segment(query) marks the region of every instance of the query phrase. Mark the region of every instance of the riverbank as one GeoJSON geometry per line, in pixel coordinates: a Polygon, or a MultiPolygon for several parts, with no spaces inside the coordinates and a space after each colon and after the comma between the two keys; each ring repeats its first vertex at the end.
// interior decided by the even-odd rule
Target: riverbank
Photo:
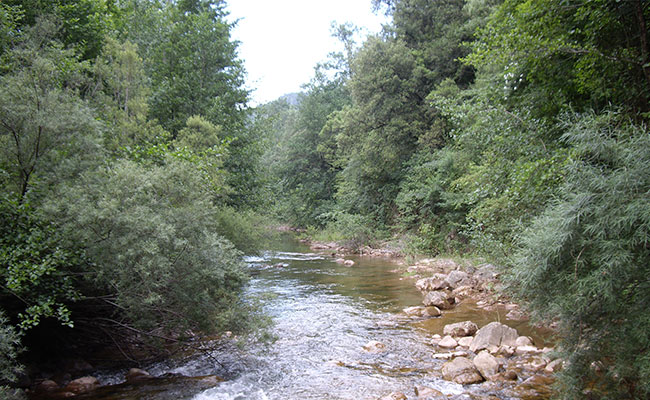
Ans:
{"type": "MultiPolygon", "coordinates": [[[[308,242],[312,250],[328,253],[338,262],[353,267],[354,261],[347,259],[351,256],[392,258],[398,266],[392,272],[411,282],[423,294],[422,304],[405,308],[402,313],[413,321],[413,325],[433,333],[431,345],[435,353],[432,357],[448,361],[438,370],[443,379],[464,385],[480,384],[487,388],[497,387],[511,391],[517,398],[532,399],[547,399],[553,395],[554,374],[562,368],[564,362],[555,355],[553,345],[553,323],[535,327],[530,326],[528,314],[504,293],[498,268],[488,263],[476,264],[466,259],[457,260],[443,257],[425,258],[407,263],[402,253],[394,249],[363,249],[353,252],[335,242],[308,242]],[[476,321],[463,319],[464,310],[474,308],[496,313],[498,321],[476,321]],[[517,329],[523,327],[527,334],[522,334],[517,329]]],[[[440,399],[445,397],[435,389],[421,386],[413,388],[418,399],[440,399]]],[[[380,400],[408,399],[404,393],[393,392],[380,400]]],[[[382,351],[382,343],[368,343],[368,351],[382,351]]]]}

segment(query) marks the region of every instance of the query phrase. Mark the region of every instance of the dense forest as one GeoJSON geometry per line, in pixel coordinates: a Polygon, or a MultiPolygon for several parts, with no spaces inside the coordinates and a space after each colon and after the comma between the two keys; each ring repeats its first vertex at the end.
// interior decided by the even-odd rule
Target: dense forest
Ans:
{"type": "Polygon", "coordinates": [[[159,352],[161,344],[222,331],[254,332],[260,319],[255,308],[242,297],[247,280],[242,255],[260,243],[262,221],[271,218],[305,229],[315,238],[344,241],[352,248],[399,240],[407,254],[456,254],[489,260],[502,268],[507,290],[542,321],[558,321],[559,349],[568,362],[557,385],[562,398],[648,398],[650,391],[650,140],[647,123],[650,119],[650,3],[642,0],[373,0],[376,10],[391,17],[381,33],[359,41],[359,30],[352,24],[337,25],[333,32],[346,49],[318,65],[303,94],[250,108],[243,67],[222,0],[2,0],[0,12],[0,397],[19,396],[11,387],[26,360],[110,345],[117,346],[127,360],[159,352]]]}
{"type": "MultiPolygon", "coordinates": [[[[116,344],[127,360],[154,354],[162,343],[181,341],[196,334],[226,331],[249,332],[258,320],[253,309],[240,296],[247,280],[241,255],[257,242],[253,208],[260,205],[258,163],[262,153],[257,129],[250,118],[244,72],[221,1],[187,1],[20,0],[0,2],[0,266],[0,383],[14,381],[19,358],[71,356],[101,346],[116,344]]],[[[0,397],[9,396],[11,390],[3,387],[0,397]]]]}
{"type": "Polygon", "coordinates": [[[538,319],[560,321],[559,335],[564,356],[569,362],[559,386],[563,398],[598,397],[647,398],[650,394],[650,320],[645,308],[650,302],[650,140],[648,130],[650,91],[649,3],[644,1],[578,0],[374,0],[376,9],[392,17],[382,33],[355,44],[354,26],[340,24],[333,33],[345,44],[346,53],[334,54],[320,66],[296,105],[282,99],[259,108],[258,114],[266,117],[276,144],[264,158],[279,197],[275,208],[280,218],[310,229],[309,233],[326,240],[344,240],[352,248],[399,237],[410,254],[464,254],[491,260],[503,268],[510,293],[527,305],[538,319]]]}

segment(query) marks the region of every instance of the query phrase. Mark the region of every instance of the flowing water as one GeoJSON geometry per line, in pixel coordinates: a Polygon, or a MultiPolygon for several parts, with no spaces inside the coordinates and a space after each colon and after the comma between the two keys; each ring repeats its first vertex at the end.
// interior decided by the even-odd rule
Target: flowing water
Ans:
{"type": "MultiPolygon", "coordinates": [[[[352,258],[357,264],[351,267],[336,264],[332,257],[315,253],[293,241],[287,240],[274,251],[247,259],[252,276],[249,296],[264,298],[264,310],[275,321],[272,330],[277,340],[269,345],[257,345],[242,351],[226,347],[211,356],[199,355],[181,362],[172,360],[147,367],[153,375],[162,376],[169,373],[190,376],[219,375],[225,378],[224,382],[209,388],[201,386],[201,380],[191,381],[172,376],[137,386],[125,384],[104,388],[87,399],[190,399],[194,400],[285,399],[376,399],[395,391],[404,392],[410,399],[415,397],[414,387],[420,385],[436,389],[447,395],[462,395],[470,389],[473,395],[493,395],[503,400],[513,396],[509,391],[493,386],[475,385],[469,388],[442,380],[439,371],[443,361],[433,358],[435,351],[429,343],[433,334],[442,333],[443,324],[470,319],[481,325],[499,318],[499,313],[488,313],[470,305],[461,306],[443,318],[414,322],[399,313],[404,307],[421,304],[422,296],[414,287],[414,282],[392,271],[396,265],[388,260],[368,258],[352,258]],[[384,351],[377,353],[365,351],[362,347],[372,340],[385,344],[384,351]],[[284,266],[269,266],[280,263],[284,266]]],[[[122,373],[100,376],[101,383],[119,383],[122,373]]]]}

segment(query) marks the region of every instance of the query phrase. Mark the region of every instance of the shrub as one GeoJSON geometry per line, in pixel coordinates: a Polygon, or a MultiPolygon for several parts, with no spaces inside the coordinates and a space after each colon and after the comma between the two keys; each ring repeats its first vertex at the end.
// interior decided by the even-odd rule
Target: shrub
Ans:
{"type": "Polygon", "coordinates": [[[539,317],[560,319],[561,325],[561,347],[569,364],[563,373],[563,391],[569,398],[583,398],[585,389],[610,398],[648,398],[650,394],[650,316],[646,310],[650,300],[650,195],[650,137],[645,126],[636,126],[613,111],[602,115],[591,114],[574,117],[566,122],[567,132],[562,139],[574,148],[574,158],[567,171],[567,177],[559,198],[518,238],[519,250],[514,258],[509,287],[523,299],[528,300],[539,317]],[[593,368],[598,363],[604,368],[593,368]]]}

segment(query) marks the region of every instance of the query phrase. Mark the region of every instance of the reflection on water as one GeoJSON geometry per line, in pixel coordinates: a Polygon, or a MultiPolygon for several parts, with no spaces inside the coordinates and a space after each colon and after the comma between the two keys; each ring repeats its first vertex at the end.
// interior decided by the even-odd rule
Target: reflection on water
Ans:
{"type": "MultiPolygon", "coordinates": [[[[260,256],[247,258],[252,277],[249,296],[265,298],[265,310],[275,321],[273,332],[278,339],[273,345],[250,349],[243,353],[224,350],[216,356],[231,372],[226,381],[208,390],[189,385],[186,391],[175,391],[175,398],[200,400],[269,399],[375,399],[394,391],[400,391],[415,399],[413,388],[417,385],[424,385],[450,395],[465,393],[468,389],[441,379],[439,371],[443,361],[433,358],[434,350],[429,344],[431,335],[442,332],[444,324],[471,318],[481,326],[498,318],[497,314],[484,312],[471,305],[462,305],[443,319],[433,319],[414,323],[397,313],[404,307],[420,304],[422,297],[410,280],[402,280],[398,274],[390,272],[396,266],[387,260],[367,258],[351,258],[357,263],[352,267],[336,264],[332,257],[315,253],[295,242],[287,240],[279,244],[276,249],[260,256]],[[373,354],[362,349],[371,339],[385,344],[384,351],[373,354]]],[[[203,355],[181,365],[160,364],[151,367],[149,371],[156,375],[172,372],[195,376],[217,374],[224,376],[221,368],[203,355]]],[[[474,393],[508,399],[509,394],[478,386],[471,389],[474,393]]],[[[149,391],[143,389],[139,398],[164,399],[160,388],[149,391]]]]}

